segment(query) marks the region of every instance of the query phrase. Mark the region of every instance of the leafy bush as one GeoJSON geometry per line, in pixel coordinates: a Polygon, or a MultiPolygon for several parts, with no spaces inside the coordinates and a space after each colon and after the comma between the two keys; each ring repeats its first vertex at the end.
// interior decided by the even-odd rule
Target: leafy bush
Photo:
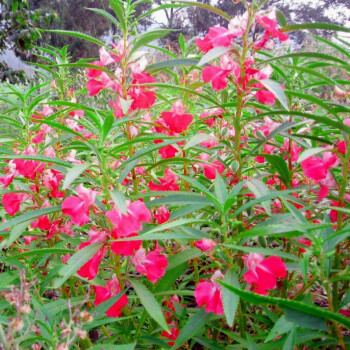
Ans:
{"type": "Polygon", "coordinates": [[[278,349],[347,348],[349,321],[349,190],[348,185],[350,156],[347,81],[341,76],[323,74],[325,67],[341,74],[349,71],[349,46],[315,37],[338,53],[291,52],[285,44],[289,31],[310,29],[349,30],[333,25],[318,23],[287,25],[282,13],[259,11],[265,1],[246,3],[247,13],[233,19],[210,5],[184,1],[159,6],[135,18],[135,3],[109,0],[116,17],[100,9],[93,10],[120,28],[121,36],[112,47],[81,32],[50,31],[59,35],[65,34],[100,45],[99,58],[70,63],[68,48],[43,47],[41,57],[45,64],[35,64],[41,83],[23,91],[14,85],[0,98],[5,107],[1,116],[4,124],[1,142],[2,177],[1,269],[0,334],[2,349],[193,349],[278,349]],[[180,35],[181,58],[150,43],[168,34],[169,30],[155,30],[139,35],[135,30],[140,19],[162,8],[194,5],[212,11],[227,21],[227,27],[211,27],[205,37],[187,41],[180,35]],[[168,56],[169,60],[148,64],[145,45],[168,56]],[[335,90],[329,100],[320,97],[319,93],[326,84],[335,90]]]}

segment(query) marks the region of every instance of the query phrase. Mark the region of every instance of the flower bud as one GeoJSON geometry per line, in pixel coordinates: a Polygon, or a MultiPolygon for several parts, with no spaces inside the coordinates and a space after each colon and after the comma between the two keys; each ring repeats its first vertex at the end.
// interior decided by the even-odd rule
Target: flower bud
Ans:
{"type": "Polygon", "coordinates": [[[346,96],[347,95],[345,91],[341,89],[337,86],[335,86],[334,91],[335,96],[341,99],[345,98],[346,96]]]}
{"type": "Polygon", "coordinates": [[[30,305],[26,304],[24,305],[20,308],[20,312],[27,315],[29,314],[31,310],[30,305]]]}
{"type": "Polygon", "coordinates": [[[86,322],[90,322],[94,319],[93,318],[87,311],[82,311],[80,314],[80,318],[84,321],[86,322]]]}
{"type": "Polygon", "coordinates": [[[83,340],[87,338],[87,332],[83,330],[78,330],[76,334],[78,338],[83,339],[83,340]]]}

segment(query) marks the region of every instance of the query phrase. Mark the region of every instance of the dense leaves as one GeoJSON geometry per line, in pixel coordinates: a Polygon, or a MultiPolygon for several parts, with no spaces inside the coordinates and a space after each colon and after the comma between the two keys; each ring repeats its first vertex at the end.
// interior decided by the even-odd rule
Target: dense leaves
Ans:
{"type": "MultiPolygon", "coordinates": [[[[169,33],[168,29],[154,30],[137,36],[137,5],[149,2],[110,0],[111,11],[92,9],[93,13],[112,23],[121,35],[109,45],[89,34],[63,29],[45,31],[94,43],[98,58],[71,63],[67,48],[43,47],[39,51],[46,64],[34,64],[40,84],[21,87],[9,84],[0,99],[4,106],[1,117],[5,126],[0,141],[1,182],[0,267],[0,331],[1,347],[8,349],[179,349],[291,349],[348,347],[349,309],[349,168],[350,164],[348,82],[344,77],[349,70],[348,44],[344,42],[337,53],[291,52],[289,31],[313,28],[342,29],[335,26],[316,24],[286,25],[281,13],[262,10],[265,1],[245,3],[247,12],[233,18],[208,4],[185,1],[160,5],[161,9],[174,10],[193,5],[219,16],[226,22],[208,28],[204,36],[187,41],[183,35],[179,36],[180,57],[165,48],[158,48],[168,59],[154,63],[145,47],[169,33]]],[[[323,44],[336,49],[339,45],[329,40],[315,37],[323,44]]]]}

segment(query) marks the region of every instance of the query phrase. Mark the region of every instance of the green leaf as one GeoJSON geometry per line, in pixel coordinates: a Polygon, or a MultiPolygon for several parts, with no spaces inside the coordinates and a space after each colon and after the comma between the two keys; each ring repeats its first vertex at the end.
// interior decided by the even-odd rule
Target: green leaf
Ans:
{"type": "Polygon", "coordinates": [[[125,197],[123,194],[123,193],[116,189],[113,189],[115,190],[109,192],[112,200],[121,212],[125,215],[127,215],[127,206],[125,197]]]}
{"type": "Polygon", "coordinates": [[[173,346],[174,350],[179,348],[186,342],[193,337],[201,332],[205,325],[209,320],[210,318],[210,314],[204,311],[206,310],[202,309],[201,309],[194,315],[190,317],[189,318],[185,325],[181,330],[173,346]]]}
{"type": "Polygon", "coordinates": [[[93,243],[83,248],[76,253],[69,259],[67,264],[61,269],[59,273],[62,277],[62,278],[55,280],[54,284],[54,288],[59,288],[66,281],[83,266],[86,262],[92,258],[103,245],[103,243],[93,243]]]}
{"type": "Polygon", "coordinates": [[[28,221],[36,219],[37,217],[54,213],[61,211],[61,206],[55,206],[53,207],[45,208],[32,211],[9,220],[8,221],[1,224],[0,225],[0,231],[2,231],[13,226],[21,224],[28,221]]]}
{"type": "Polygon", "coordinates": [[[119,96],[120,105],[122,110],[124,114],[128,114],[128,112],[134,100],[126,100],[120,97],[119,96]]]}
{"type": "Polygon", "coordinates": [[[75,31],[60,30],[44,29],[40,29],[40,31],[45,32],[60,34],[66,35],[74,37],[85,40],[106,48],[109,50],[110,48],[103,42],[93,37],[83,33],[75,31]]]}
{"type": "Polygon", "coordinates": [[[323,308],[310,305],[293,300],[291,300],[273,297],[260,295],[253,292],[242,290],[238,288],[228,284],[223,281],[218,280],[218,283],[222,284],[226,288],[227,288],[236,294],[244,300],[245,300],[256,305],[262,305],[266,304],[275,305],[281,307],[289,308],[294,310],[299,311],[305,314],[316,316],[322,318],[326,320],[330,320],[335,321],[349,328],[350,328],[350,320],[347,318],[337,313],[335,313],[323,308]]]}
{"type": "Polygon", "coordinates": [[[287,25],[280,29],[280,31],[285,32],[291,31],[308,30],[327,30],[336,31],[349,32],[350,34],[350,28],[344,27],[346,26],[341,26],[329,23],[318,22],[315,22],[311,23],[306,23],[287,25]]]}
{"type": "Polygon", "coordinates": [[[196,248],[191,248],[183,251],[168,258],[168,267],[167,269],[168,271],[192,259],[200,257],[204,255],[204,252],[196,248]]]}
{"type": "Polygon", "coordinates": [[[182,33],[180,33],[178,41],[179,43],[179,45],[183,53],[185,52],[186,48],[186,44],[184,36],[182,33]]]}
{"type": "Polygon", "coordinates": [[[307,57],[308,58],[315,58],[318,60],[326,60],[336,62],[341,64],[345,66],[349,66],[345,61],[337,57],[330,55],[317,52],[296,52],[298,53],[293,53],[280,56],[276,56],[261,62],[265,64],[269,62],[282,59],[291,58],[307,57]]]}
{"type": "Polygon", "coordinates": [[[72,167],[74,168],[69,169],[65,176],[65,178],[63,184],[62,189],[65,190],[81,175],[84,171],[88,169],[91,165],[90,163],[84,163],[82,164],[77,164],[72,167]]]}
{"type": "Polygon", "coordinates": [[[165,319],[161,308],[159,304],[151,292],[143,284],[138,281],[134,279],[130,279],[130,281],[133,286],[135,291],[141,302],[149,314],[166,332],[170,333],[168,326],[165,319]]]}
{"type": "Polygon", "coordinates": [[[288,26],[286,25],[288,24],[285,16],[283,12],[279,10],[276,11],[277,19],[280,25],[284,26],[288,26]]]}
{"type": "Polygon", "coordinates": [[[42,162],[51,163],[59,165],[66,167],[72,167],[72,164],[70,163],[57,158],[53,158],[39,155],[2,155],[1,154],[0,159],[20,159],[33,160],[42,162]]]}
{"type": "Polygon", "coordinates": [[[207,10],[216,14],[229,21],[231,20],[231,16],[218,8],[207,4],[192,1],[182,0],[171,0],[171,1],[176,3],[185,4],[189,6],[193,6],[201,8],[207,10]]]}
{"type": "Polygon", "coordinates": [[[115,17],[114,17],[108,12],[104,10],[96,8],[88,8],[86,9],[99,14],[106,18],[118,28],[119,28],[119,22],[117,21],[115,17]]]}
{"type": "MultiPolygon", "coordinates": [[[[258,199],[264,196],[269,194],[270,191],[266,184],[261,181],[257,179],[250,179],[252,180],[246,182],[246,184],[255,196],[257,200],[258,199]]],[[[265,201],[261,203],[263,204],[262,205],[268,215],[271,215],[271,210],[270,201],[265,201]]]]}
{"type": "Polygon", "coordinates": [[[272,167],[276,169],[280,176],[281,181],[288,187],[290,186],[291,176],[287,165],[285,160],[281,156],[268,154],[263,154],[263,155],[271,165],[272,167]]]}
{"type": "Polygon", "coordinates": [[[199,133],[191,137],[184,147],[184,150],[186,150],[201,143],[205,141],[214,139],[213,135],[203,133],[199,133]]]}
{"type": "Polygon", "coordinates": [[[171,30],[167,29],[158,29],[156,30],[150,31],[138,37],[130,50],[129,57],[140,48],[148,44],[153,41],[161,38],[165,36],[171,32],[171,30]]]}
{"type": "Polygon", "coordinates": [[[294,326],[291,330],[291,331],[287,338],[282,350],[288,350],[293,349],[295,348],[296,340],[296,327],[294,326]]]}
{"type": "Polygon", "coordinates": [[[168,68],[182,66],[195,66],[197,65],[199,61],[195,59],[192,59],[183,58],[179,59],[174,59],[163,61],[156,63],[148,65],[146,69],[148,71],[156,70],[164,68],[168,68]]]}
{"type": "Polygon", "coordinates": [[[300,163],[305,160],[309,158],[310,157],[325,151],[326,149],[323,147],[318,147],[316,148],[310,148],[302,152],[299,157],[297,161],[299,163],[300,163]]]}
{"type": "Polygon", "coordinates": [[[269,91],[273,93],[275,97],[279,100],[283,107],[287,110],[289,109],[288,102],[285,94],[283,89],[282,89],[281,85],[274,81],[269,79],[265,79],[263,80],[259,80],[259,82],[265,86],[269,91]]]}
{"type": "Polygon", "coordinates": [[[115,119],[114,115],[112,114],[110,114],[106,116],[102,127],[102,141],[106,141],[105,140],[107,136],[111,130],[113,126],[115,119]]]}
{"type": "Polygon", "coordinates": [[[25,232],[28,227],[34,220],[32,219],[27,221],[26,221],[16,225],[12,227],[10,234],[7,240],[7,247],[8,247],[14,242],[25,232]]]}
{"type": "Polygon", "coordinates": [[[270,341],[279,336],[290,331],[293,327],[293,323],[289,321],[286,320],[285,316],[281,316],[283,317],[280,317],[273,327],[268,335],[265,340],[265,343],[270,341]]]}
{"type": "Polygon", "coordinates": [[[70,253],[70,254],[75,252],[76,251],[71,249],[65,248],[45,248],[41,249],[36,249],[22,253],[16,254],[6,258],[5,261],[26,257],[34,255],[43,255],[50,254],[61,253],[65,254],[70,253]]]}
{"type": "MultiPolygon", "coordinates": [[[[229,327],[232,327],[233,325],[236,312],[238,306],[239,298],[238,296],[227,289],[223,289],[222,294],[223,302],[223,306],[225,313],[226,320],[229,327]]],[[[225,282],[230,285],[233,285],[239,288],[238,278],[235,272],[229,269],[226,273],[224,279],[225,282]]]]}
{"type": "Polygon", "coordinates": [[[221,47],[216,47],[212,49],[203,56],[198,63],[197,66],[204,66],[205,64],[218,57],[220,57],[226,53],[226,52],[230,51],[230,47],[223,47],[219,46],[221,47]]]}
{"type": "Polygon", "coordinates": [[[119,21],[120,25],[120,28],[124,34],[125,33],[127,32],[127,26],[123,3],[119,0],[109,0],[109,3],[111,7],[116,15],[119,21]]]}
{"type": "Polygon", "coordinates": [[[224,205],[227,199],[228,195],[228,193],[226,185],[224,181],[218,172],[216,170],[216,177],[214,183],[214,188],[216,197],[220,202],[223,206],[224,205]]]}
{"type": "Polygon", "coordinates": [[[257,253],[268,256],[278,256],[282,258],[289,259],[295,261],[300,261],[300,258],[297,257],[291,254],[275,249],[264,248],[253,246],[255,247],[247,246],[241,246],[229,244],[222,244],[226,247],[245,252],[250,253],[257,253]]]}
{"type": "Polygon", "coordinates": [[[304,329],[306,329],[304,328],[323,331],[327,331],[328,329],[325,319],[316,316],[303,313],[292,309],[286,308],[285,310],[285,314],[284,316],[286,320],[295,324],[304,329]]]}
{"type": "Polygon", "coordinates": [[[259,114],[259,118],[263,118],[265,116],[279,115],[298,116],[313,120],[319,123],[323,123],[324,124],[335,128],[343,131],[347,133],[350,133],[350,128],[344,124],[333,119],[325,116],[322,116],[314,114],[310,114],[297,111],[286,111],[283,110],[279,111],[270,111],[266,113],[259,114]]]}

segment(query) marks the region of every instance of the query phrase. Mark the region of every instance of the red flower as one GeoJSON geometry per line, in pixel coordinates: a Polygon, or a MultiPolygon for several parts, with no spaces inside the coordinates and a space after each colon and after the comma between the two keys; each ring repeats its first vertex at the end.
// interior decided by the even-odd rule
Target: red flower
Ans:
{"type": "Polygon", "coordinates": [[[222,287],[214,280],[219,279],[223,279],[222,273],[218,270],[213,274],[210,282],[206,281],[202,281],[198,283],[195,289],[194,296],[195,294],[195,299],[199,307],[205,306],[205,312],[212,312],[218,315],[223,315],[224,313],[223,305],[222,300],[222,287]]]}
{"type": "Polygon", "coordinates": [[[222,46],[227,47],[231,45],[231,42],[234,37],[237,37],[237,35],[227,29],[220,26],[210,27],[208,34],[202,39],[202,38],[197,39],[196,41],[197,47],[198,45],[199,50],[205,53],[212,49],[212,48],[222,46]]]}
{"type": "Polygon", "coordinates": [[[256,99],[264,104],[271,105],[275,103],[276,99],[275,95],[271,92],[267,90],[258,90],[255,95],[256,99]]]}
{"type": "MultiPolygon", "coordinates": [[[[88,278],[86,279],[91,280],[93,279],[97,276],[98,270],[99,265],[101,261],[105,256],[107,251],[107,248],[103,246],[95,253],[93,257],[84,264],[77,272],[78,275],[83,278],[88,278]]],[[[88,246],[94,242],[90,241],[87,241],[89,242],[84,242],[79,245],[79,250],[83,249],[84,247],[88,246]]]]}
{"type": "Polygon", "coordinates": [[[276,11],[272,10],[265,15],[264,16],[260,15],[256,15],[255,17],[257,21],[258,25],[259,24],[266,29],[265,37],[272,36],[273,38],[277,38],[280,41],[285,41],[289,39],[289,36],[278,30],[277,27],[276,11]]]}
{"type": "Polygon", "coordinates": [[[118,209],[110,210],[105,214],[110,220],[114,226],[115,234],[119,236],[130,236],[130,234],[134,234],[142,229],[142,222],[150,222],[151,218],[151,214],[149,210],[146,206],[142,201],[138,200],[128,204],[127,209],[127,215],[125,215],[118,209]]]}
{"type": "Polygon", "coordinates": [[[318,181],[326,178],[327,176],[328,169],[322,159],[316,156],[311,156],[301,162],[301,167],[305,174],[305,176],[316,181],[318,181]]]}
{"type": "MultiPolygon", "coordinates": [[[[161,336],[166,338],[170,340],[176,340],[179,334],[180,334],[180,330],[178,329],[174,323],[173,323],[171,328],[170,326],[170,333],[163,331],[161,334],[161,336]]],[[[172,346],[176,343],[174,341],[171,341],[167,342],[170,346],[172,346]]]]}
{"type": "Polygon", "coordinates": [[[219,67],[213,66],[208,66],[210,67],[205,67],[202,72],[202,80],[205,82],[211,82],[212,84],[212,89],[215,90],[219,91],[225,89],[227,86],[227,78],[230,74],[230,71],[225,70],[219,67]]]}
{"type": "Polygon", "coordinates": [[[159,223],[157,224],[161,224],[169,220],[171,213],[164,207],[166,206],[162,206],[158,208],[157,208],[155,213],[154,215],[154,219],[159,223]]]}
{"type": "Polygon", "coordinates": [[[71,217],[73,224],[81,226],[90,221],[89,210],[90,206],[94,204],[97,192],[86,188],[81,184],[77,187],[76,191],[78,194],[78,196],[72,196],[65,198],[62,204],[62,212],[63,214],[71,217]]]}
{"type": "Polygon", "coordinates": [[[263,257],[261,254],[254,253],[250,253],[245,259],[245,264],[248,268],[248,271],[244,274],[244,278],[246,282],[253,285],[253,289],[256,293],[264,295],[268,294],[267,290],[275,288],[277,283],[277,279],[286,277],[286,267],[284,263],[281,258],[273,256],[265,259],[263,257]]]}
{"type": "MultiPolygon", "coordinates": [[[[108,283],[107,281],[106,287],[98,286],[94,286],[96,294],[94,303],[96,306],[121,292],[120,285],[118,279],[114,276],[108,283]]],[[[127,305],[128,301],[127,295],[124,294],[123,296],[119,298],[115,304],[106,311],[106,315],[110,317],[117,317],[121,316],[122,312],[122,308],[127,305]]]]}
{"type": "MultiPolygon", "coordinates": [[[[312,242],[309,240],[304,238],[300,238],[299,240],[298,238],[298,242],[308,247],[311,247],[312,242]]],[[[306,250],[302,248],[298,248],[299,252],[304,253],[306,252],[306,250]]]]}
{"type": "Polygon", "coordinates": [[[87,89],[89,93],[89,96],[93,96],[98,94],[102,89],[109,88],[114,86],[114,82],[112,81],[106,73],[102,72],[100,76],[101,80],[92,79],[88,80],[87,85],[87,89]]]}
{"type": "Polygon", "coordinates": [[[181,133],[186,130],[190,124],[193,120],[193,115],[191,114],[186,114],[185,111],[182,101],[178,100],[173,105],[170,112],[169,111],[163,112],[162,113],[160,117],[161,118],[162,118],[168,128],[173,132],[177,133],[181,133]]]}
{"type": "Polygon", "coordinates": [[[170,169],[171,168],[166,168],[164,174],[164,178],[160,178],[156,179],[161,183],[157,184],[152,181],[150,181],[149,185],[149,189],[152,191],[179,191],[179,186],[175,184],[179,180],[178,176],[173,173],[170,169]]]}
{"type": "Polygon", "coordinates": [[[140,248],[135,254],[135,256],[131,259],[136,268],[136,271],[146,276],[152,283],[156,283],[165,273],[165,270],[168,265],[168,262],[166,256],[159,253],[161,252],[157,249],[152,251],[146,255],[146,251],[144,248],[140,248]]]}
{"type": "Polygon", "coordinates": [[[4,209],[8,214],[12,216],[16,214],[19,210],[20,208],[20,204],[24,202],[29,196],[28,194],[24,193],[5,193],[2,198],[2,202],[4,209]]]}
{"type": "Polygon", "coordinates": [[[195,242],[194,241],[194,246],[201,250],[202,251],[206,252],[210,252],[210,251],[214,250],[217,245],[213,240],[205,238],[204,238],[195,242]]]}
{"type": "MultiPolygon", "coordinates": [[[[199,163],[198,165],[204,168],[204,176],[208,179],[213,181],[216,177],[216,173],[217,171],[220,175],[221,174],[223,173],[225,169],[225,165],[220,162],[220,161],[215,160],[210,163],[212,164],[203,163],[199,163]]],[[[208,162],[210,158],[210,155],[205,153],[200,154],[200,159],[208,162]]]]}

